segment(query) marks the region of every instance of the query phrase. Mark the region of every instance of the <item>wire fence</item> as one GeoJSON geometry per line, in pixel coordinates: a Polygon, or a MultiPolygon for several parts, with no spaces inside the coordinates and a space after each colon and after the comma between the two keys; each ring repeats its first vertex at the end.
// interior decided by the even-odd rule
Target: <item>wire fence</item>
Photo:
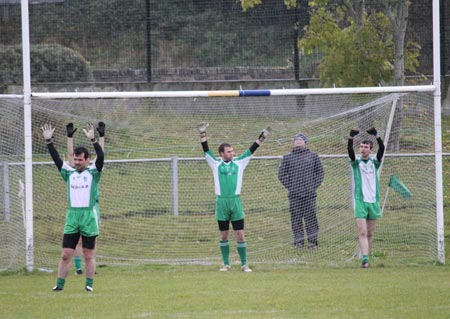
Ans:
{"type": "MultiPolygon", "coordinates": [[[[244,10],[238,0],[199,0],[195,1],[173,0],[167,1],[145,0],[122,1],[116,0],[104,0],[90,1],[38,0],[30,2],[30,35],[32,50],[33,82],[106,82],[110,81],[133,82],[237,80],[292,79],[309,79],[318,77],[318,66],[323,56],[321,49],[309,52],[299,48],[298,44],[311,20],[311,13],[306,0],[298,0],[295,7],[288,7],[280,0],[266,0],[260,5],[244,10]]],[[[19,58],[21,47],[21,14],[20,1],[0,1],[0,53],[2,57],[0,64],[0,77],[5,84],[21,83],[20,70],[13,76],[1,76],[19,58]]],[[[419,63],[416,74],[432,75],[432,31],[431,2],[412,1],[409,11],[405,43],[413,40],[420,48],[419,63]]],[[[380,9],[378,0],[365,1],[367,13],[380,9]]],[[[444,53],[449,51],[450,44],[443,36],[442,45],[444,53]]],[[[448,21],[448,14],[445,10],[441,21],[448,21]]],[[[447,58],[447,65],[443,65],[444,71],[450,67],[447,58]]],[[[448,27],[443,23],[443,35],[448,27]]]]}

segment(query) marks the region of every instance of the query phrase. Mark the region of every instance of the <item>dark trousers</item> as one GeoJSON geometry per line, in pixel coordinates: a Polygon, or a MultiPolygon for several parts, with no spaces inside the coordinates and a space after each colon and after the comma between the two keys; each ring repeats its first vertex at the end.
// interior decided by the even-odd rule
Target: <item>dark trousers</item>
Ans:
{"type": "Polygon", "coordinates": [[[291,226],[294,237],[294,244],[297,246],[303,246],[305,241],[303,226],[305,226],[309,244],[312,246],[318,246],[318,237],[319,227],[317,217],[317,211],[316,202],[317,196],[316,194],[307,196],[300,196],[296,194],[289,194],[289,198],[291,218],[291,226]]]}

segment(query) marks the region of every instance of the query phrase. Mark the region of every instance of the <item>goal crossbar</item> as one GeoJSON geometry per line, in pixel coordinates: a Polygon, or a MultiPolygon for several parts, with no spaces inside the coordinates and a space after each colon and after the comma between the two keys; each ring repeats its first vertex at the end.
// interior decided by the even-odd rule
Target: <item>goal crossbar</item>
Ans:
{"type": "Polygon", "coordinates": [[[367,87],[343,88],[324,88],[302,89],[285,89],[263,90],[226,90],[182,91],[145,91],[135,92],[131,91],[125,92],[32,92],[32,98],[43,99],[84,99],[111,98],[150,98],[179,97],[245,97],[268,96],[288,96],[311,95],[338,94],[354,94],[377,93],[423,92],[431,92],[435,91],[435,85],[423,85],[419,86],[407,86],[367,87]]]}

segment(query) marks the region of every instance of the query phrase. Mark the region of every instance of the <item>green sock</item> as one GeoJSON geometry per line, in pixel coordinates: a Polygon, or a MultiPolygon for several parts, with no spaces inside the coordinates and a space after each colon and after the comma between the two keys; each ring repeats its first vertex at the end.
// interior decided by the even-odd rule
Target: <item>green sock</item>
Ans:
{"type": "Polygon", "coordinates": [[[369,261],[369,256],[367,255],[363,255],[362,258],[362,263],[370,262],[369,261]]]}
{"type": "Polygon", "coordinates": [[[58,277],[57,280],[57,284],[56,282],[57,287],[61,288],[62,290],[64,287],[65,283],[65,279],[61,278],[58,277]]]}
{"type": "Polygon", "coordinates": [[[86,286],[88,286],[93,287],[93,283],[94,279],[92,278],[86,278],[86,286]]]}
{"type": "Polygon", "coordinates": [[[223,261],[225,265],[230,265],[229,258],[229,244],[228,240],[220,240],[220,250],[222,255],[223,261]]]}
{"type": "Polygon", "coordinates": [[[237,247],[238,253],[240,257],[241,261],[241,265],[244,266],[247,264],[246,253],[247,255],[247,246],[246,242],[237,242],[237,247]]]}
{"type": "Polygon", "coordinates": [[[77,270],[81,270],[82,268],[82,260],[81,256],[76,256],[74,257],[74,261],[75,269],[77,270]]]}

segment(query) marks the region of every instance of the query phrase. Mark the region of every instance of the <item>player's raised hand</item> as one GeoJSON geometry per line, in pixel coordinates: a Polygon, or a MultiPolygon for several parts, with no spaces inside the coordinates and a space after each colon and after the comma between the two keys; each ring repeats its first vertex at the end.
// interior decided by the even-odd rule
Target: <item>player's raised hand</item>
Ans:
{"type": "Polygon", "coordinates": [[[272,130],[270,126],[268,126],[262,130],[258,138],[261,142],[263,141],[271,134],[272,130]]]}
{"type": "Polygon", "coordinates": [[[99,134],[99,137],[104,137],[105,133],[105,123],[101,121],[99,123],[98,121],[98,125],[97,128],[96,128],[99,134]]]}
{"type": "Polygon", "coordinates": [[[74,126],[72,122],[71,122],[66,125],[67,137],[72,138],[74,134],[77,130],[77,128],[74,128],[74,126]]]}
{"type": "Polygon", "coordinates": [[[44,139],[46,140],[48,144],[51,143],[52,143],[53,138],[53,134],[55,130],[55,128],[52,128],[51,124],[47,123],[45,123],[41,128],[43,132],[44,139]]]}
{"type": "Polygon", "coordinates": [[[83,129],[83,131],[87,138],[94,142],[95,142],[95,132],[94,125],[92,123],[88,123],[86,127],[86,128],[83,129]]]}
{"type": "Polygon", "coordinates": [[[350,131],[350,135],[349,133],[350,138],[354,138],[354,136],[358,135],[360,131],[358,129],[352,128],[350,131]]]}
{"type": "Polygon", "coordinates": [[[202,122],[198,124],[198,129],[200,133],[201,134],[205,134],[206,132],[206,130],[209,125],[209,124],[205,122],[202,122]]]}
{"type": "Polygon", "coordinates": [[[366,131],[367,133],[376,137],[378,136],[378,133],[376,129],[374,128],[376,127],[372,127],[370,128],[366,131]]]}

